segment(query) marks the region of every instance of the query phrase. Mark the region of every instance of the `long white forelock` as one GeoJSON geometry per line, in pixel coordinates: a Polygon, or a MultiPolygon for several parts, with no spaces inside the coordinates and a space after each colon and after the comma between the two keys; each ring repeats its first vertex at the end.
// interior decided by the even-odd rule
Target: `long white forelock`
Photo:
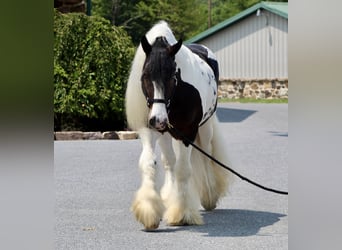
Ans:
{"type": "Polygon", "coordinates": [[[161,21],[160,21],[151,28],[146,34],[147,39],[150,44],[152,45],[157,37],[162,36],[166,37],[167,40],[170,45],[177,43],[177,40],[171,30],[167,22],[163,20],[161,21]]]}

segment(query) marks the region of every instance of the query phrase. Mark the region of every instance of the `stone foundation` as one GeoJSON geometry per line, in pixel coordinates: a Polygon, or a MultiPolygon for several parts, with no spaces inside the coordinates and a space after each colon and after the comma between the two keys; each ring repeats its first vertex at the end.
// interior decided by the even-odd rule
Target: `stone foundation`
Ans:
{"type": "Polygon", "coordinates": [[[109,131],[101,133],[102,132],[92,132],[72,131],[57,131],[59,132],[54,132],[54,140],[91,140],[114,139],[125,140],[136,139],[139,137],[138,136],[137,132],[133,131],[109,131]]]}
{"type": "Polygon", "coordinates": [[[236,99],[243,98],[266,99],[288,99],[288,79],[223,79],[219,81],[218,92],[218,98],[223,98],[236,99]]]}

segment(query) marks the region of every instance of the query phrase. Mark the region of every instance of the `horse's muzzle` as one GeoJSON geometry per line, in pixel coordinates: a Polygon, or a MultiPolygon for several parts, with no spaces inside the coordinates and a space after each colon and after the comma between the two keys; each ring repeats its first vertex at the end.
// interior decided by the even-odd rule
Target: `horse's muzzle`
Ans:
{"type": "Polygon", "coordinates": [[[154,116],[149,119],[149,126],[154,129],[155,129],[160,132],[165,132],[167,129],[168,120],[166,119],[161,120],[159,119],[155,116],[154,116]]]}

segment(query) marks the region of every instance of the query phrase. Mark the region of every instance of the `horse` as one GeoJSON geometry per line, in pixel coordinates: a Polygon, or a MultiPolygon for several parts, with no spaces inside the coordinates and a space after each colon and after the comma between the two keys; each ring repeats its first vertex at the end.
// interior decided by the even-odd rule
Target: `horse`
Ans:
{"type": "Polygon", "coordinates": [[[203,225],[203,220],[199,209],[201,205],[207,212],[215,209],[220,199],[226,195],[231,179],[230,173],[189,146],[189,141],[193,142],[221,161],[228,162],[225,152],[225,148],[216,114],[217,100],[217,87],[219,75],[218,64],[214,54],[207,47],[198,44],[184,45],[181,39],[177,41],[168,24],[164,20],[156,24],[143,36],[135,54],[128,79],[125,97],[125,104],[126,116],[129,128],[137,131],[142,144],[142,150],[139,160],[139,166],[142,176],[141,186],[136,193],[131,208],[137,221],[142,223],[146,230],[156,230],[163,218],[169,226],[190,225],[203,225]],[[161,152],[161,162],[165,170],[164,183],[159,193],[155,182],[157,170],[157,163],[156,146],[157,142],[161,152]]]}

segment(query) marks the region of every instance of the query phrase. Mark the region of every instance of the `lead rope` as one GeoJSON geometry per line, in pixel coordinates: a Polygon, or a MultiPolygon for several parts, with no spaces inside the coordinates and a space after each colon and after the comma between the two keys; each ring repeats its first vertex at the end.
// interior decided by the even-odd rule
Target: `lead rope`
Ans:
{"type": "Polygon", "coordinates": [[[183,133],[174,127],[168,122],[167,127],[168,125],[169,130],[171,130],[179,136],[184,141],[188,143],[203,154],[222,167],[231,172],[245,181],[264,190],[275,193],[284,195],[288,195],[288,192],[284,191],[282,191],[266,187],[251,180],[246,177],[245,177],[229,167],[222,163],[212,156],[210,155],[199,147],[186,137],[185,137],[183,133]]]}

